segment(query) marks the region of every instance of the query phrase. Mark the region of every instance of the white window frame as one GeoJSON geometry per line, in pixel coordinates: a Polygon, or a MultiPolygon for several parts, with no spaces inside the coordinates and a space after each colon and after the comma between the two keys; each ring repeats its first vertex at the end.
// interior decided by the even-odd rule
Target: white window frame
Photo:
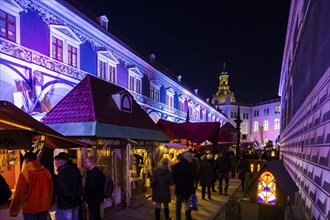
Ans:
{"type": "Polygon", "coordinates": [[[161,85],[158,81],[154,80],[153,80],[151,81],[150,82],[150,98],[155,99],[153,100],[159,101],[160,99],[160,89],[161,85]]]}
{"type": "Polygon", "coordinates": [[[174,107],[174,92],[172,88],[167,88],[166,91],[166,105],[172,108],[174,107]]]}
{"type": "Polygon", "coordinates": [[[137,67],[130,67],[132,68],[128,68],[129,72],[128,77],[128,89],[139,94],[143,93],[142,92],[142,79],[143,75],[137,67]]]}
{"type": "Polygon", "coordinates": [[[280,119],[276,118],[274,121],[274,130],[280,130],[280,119]]]}
{"type": "MultiPolygon", "coordinates": [[[[20,25],[20,17],[19,13],[24,10],[22,7],[15,2],[13,1],[12,0],[10,5],[7,1],[1,1],[0,6],[1,4],[1,10],[15,17],[15,34],[16,38],[15,39],[15,43],[19,44],[21,43],[20,30],[21,30],[20,25]]],[[[8,40],[7,38],[6,40],[8,40]]]]}
{"type": "Polygon", "coordinates": [[[242,134],[248,134],[248,122],[244,121],[242,123],[242,134]]]}
{"type": "Polygon", "coordinates": [[[185,112],[184,105],[185,101],[185,97],[182,95],[181,94],[178,98],[178,110],[183,111],[181,112],[185,112]]]}
{"type": "Polygon", "coordinates": [[[117,64],[119,64],[119,61],[108,51],[98,51],[97,56],[98,54],[97,69],[97,73],[98,77],[103,79],[114,84],[117,84],[117,64]],[[105,63],[106,67],[105,71],[106,73],[106,74],[105,78],[102,77],[100,71],[100,62],[101,62],[105,63]],[[110,74],[110,68],[113,68],[114,71],[111,72],[111,77],[110,74]]]}
{"type": "Polygon", "coordinates": [[[80,45],[82,42],[74,33],[71,29],[66,26],[60,25],[50,25],[50,57],[52,57],[52,38],[54,37],[62,41],[63,43],[63,61],[61,61],[57,60],[57,61],[62,62],[68,65],[69,65],[68,60],[68,45],[70,45],[76,48],[77,50],[77,65],[76,67],[72,66],[74,68],[80,69],[80,45]],[[60,31],[59,29],[62,29],[67,31],[70,35],[70,36],[60,31]]]}
{"type": "Polygon", "coordinates": [[[204,107],[202,110],[202,120],[205,121],[206,121],[206,110],[204,107]]]}
{"type": "Polygon", "coordinates": [[[263,124],[264,124],[264,131],[268,131],[269,129],[269,121],[267,120],[265,120],[263,124]]]}
{"type": "Polygon", "coordinates": [[[258,121],[254,121],[253,126],[253,131],[256,132],[259,130],[259,122],[258,121]]]}
{"type": "Polygon", "coordinates": [[[196,116],[195,117],[199,119],[201,118],[200,113],[201,108],[199,104],[197,104],[195,110],[195,114],[196,116]]]}

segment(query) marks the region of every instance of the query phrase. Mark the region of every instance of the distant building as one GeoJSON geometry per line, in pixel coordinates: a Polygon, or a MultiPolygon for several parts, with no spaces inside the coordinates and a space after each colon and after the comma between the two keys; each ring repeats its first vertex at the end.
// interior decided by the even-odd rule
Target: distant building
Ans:
{"type": "Polygon", "coordinates": [[[228,120],[206,100],[198,95],[198,89],[192,89],[183,83],[181,76],[176,76],[158,63],[155,54],[146,54],[135,46],[112,31],[108,18],[104,15],[97,17],[91,17],[89,13],[80,8],[74,0],[43,1],[7,0],[1,1],[0,16],[0,99],[9,101],[30,114],[42,116],[51,109],[88,74],[94,75],[107,81],[125,88],[131,93],[139,104],[156,123],[160,118],[176,122],[185,122],[188,110],[190,121],[220,122],[224,124],[228,120]]]}
{"type": "Polygon", "coordinates": [[[281,135],[281,152],[284,163],[289,172],[299,187],[298,202],[307,219],[330,219],[330,12],[330,1],[318,0],[292,0],[287,28],[286,41],[283,56],[279,92],[281,99],[282,112],[281,135]]]}
{"type": "Polygon", "coordinates": [[[238,104],[240,105],[240,116],[242,120],[241,127],[241,136],[242,142],[252,142],[256,140],[260,144],[265,145],[268,141],[272,141],[275,144],[278,140],[280,133],[280,112],[281,108],[280,99],[269,100],[267,101],[254,104],[250,104],[237,103],[235,97],[234,93],[229,90],[229,74],[224,70],[220,73],[218,90],[212,98],[212,104],[216,106],[223,114],[227,116],[229,120],[232,125],[236,126],[235,120],[237,117],[237,112],[238,104]]]}

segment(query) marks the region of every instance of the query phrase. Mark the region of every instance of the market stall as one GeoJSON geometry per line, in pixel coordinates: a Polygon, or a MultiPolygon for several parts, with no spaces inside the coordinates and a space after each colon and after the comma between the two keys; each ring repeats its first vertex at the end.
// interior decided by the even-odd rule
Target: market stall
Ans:
{"type": "Polygon", "coordinates": [[[94,156],[98,167],[102,169],[105,174],[109,175],[113,178],[115,186],[113,197],[104,202],[105,207],[115,207],[119,204],[125,204],[128,208],[136,206],[143,202],[145,198],[146,189],[150,181],[150,174],[153,164],[153,155],[154,149],[157,149],[161,143],[171,141],[159,128],[139,105],[128,91],[123,88],[90,75],[88,75],[78,84],[50,111],[43,117],[42,122],[46,124],[63,135],[79,140],[92,146],[90,149],[86,149],[78,160],[81,161],[87,156],[94,156]]]}
{"type": "Polygon", "coordinates": [[[53,163],[52,157],[45,159],[46,154],[45,151],[52,153],[53,149],[58,148],[67,148],[86,147],[87,145],[68,138],[64,136],[38,121],[10,102],[1,100],[0,103],[0,157],[1,161],[0,166],[0,171],[11,188],[14,192],[16,182],[21,171],[22,163],[21,157],[27,150],[31,150],[39,154],[39,159],[44,159],[43,164],[53,173],[52,167],[53,163]]]}

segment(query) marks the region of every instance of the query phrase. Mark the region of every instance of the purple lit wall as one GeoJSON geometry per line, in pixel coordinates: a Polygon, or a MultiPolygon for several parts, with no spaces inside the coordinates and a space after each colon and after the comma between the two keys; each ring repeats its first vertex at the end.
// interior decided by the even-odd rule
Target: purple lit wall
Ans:
{"type": "Polygon", "coordinates": [[[97,76],[97,54],[93,48],[92,48],[90,43],[88,42],[86,42],[80,45],[80,69],[82,69],[82,70],[90,73],[93,75],[97,76]]]}
{"type": "Polygon", "coordinates": [[[329,103],[330,97],[330,22],[330,1],[308,1],[292,0],[289,19],[283,58],[279,93],[282,97],[282,107],[281,150],[284,164],[292,177],[296,182],[299,188],[299,193],[297,199],[299,207],[306,217],[306,219],[330,219],[330,156],[330,107],[329,103]]]}
{"type": "Polygon", "coordinates": [[[50,33],[48,25],[42,21],[38,15],[34,13],[29,12],[27,13],[21,13],[21,33],[25,33],[21,35],[21,45],[22,45],[33,50],[35,50],[45,55],[49,56],[50,54],[49,49],[50,51],[50,33]]]}
{"type": "Polygon", "coordinates": [[[122,62],[120,62],[117,66],[117,85],[121,86],[125,88],[129,87],[128,86],[128,70],[124,63],[122,62]]]}

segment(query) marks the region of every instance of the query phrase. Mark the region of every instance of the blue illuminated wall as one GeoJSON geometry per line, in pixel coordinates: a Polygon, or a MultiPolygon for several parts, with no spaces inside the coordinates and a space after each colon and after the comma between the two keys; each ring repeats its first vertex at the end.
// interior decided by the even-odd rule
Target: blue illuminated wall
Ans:
{"type": "MultiPolygon", "coordinates": [[[[123,41],[110,30],[106,30],[93,18],[88,17],[64,0],[52,1],[42,1],[8,0],[1,2],[1,10],[16,18],[16,41],[12,41],[4,37],[0,37],[0,99],[10,101],[20,108],[33,115],[43,115],[55,105],[78,83],[88,74],[98,76],[99,66],[99,59],[105,59],[108,64],[115,66],[115,83],[129,90],[137,101],[155,122],[160,118],[181,122],[185,120],[188,106],[187,101],[193,103],[192,109],[199,107],[206,112],[206,121],[218,121],[223,124],[229,120],[202,97],[173,77],[171,73],[138,49],[123,41]],[[136,68],[141,75],[141,92],[130,91],[128,87],[129,82],[130,67],[136,68]],[[55,36],[63,41],[63,61],[51,58],[51,36],[55,36]],[[68,48],[70,44],[78,49],[78,67],[71,66],[68,62],[68,48]],[[150,98],[150,80],[158,81],[160,85],[160,101],[150,98]],[[174,91],[173,108],[166,105],[166,89],[174,91]],[[185,97],[184,109],[179,111],[178,96],[185,97]],[[104,53],[101,58],[100,52],[104,53]]],[[[200,115],[190,115],[190,121],[204,121],[200,115]]]]}

